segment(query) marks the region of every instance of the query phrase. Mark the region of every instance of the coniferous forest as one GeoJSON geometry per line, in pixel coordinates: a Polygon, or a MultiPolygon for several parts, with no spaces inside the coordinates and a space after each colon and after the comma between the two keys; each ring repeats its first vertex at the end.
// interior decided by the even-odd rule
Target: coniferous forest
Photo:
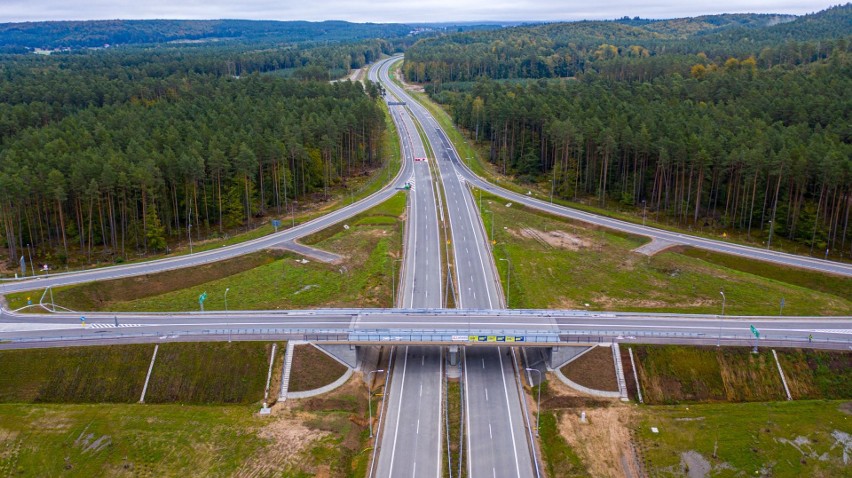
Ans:
{"type": "Polygon", "coordinates": [[[591,202],[603,207],[638,208],[674,224],[695,230],[740,230],[754,241],[768,241],[769,231],[809,248],[814,255],[824,256],[826,249],[836,257],[852,255],[852,231],[848,230],[852,200],[852,5],[848,4],[799,18],[767,15],[728,15],[654,22],[628,18],[612,22],[586,22],[519,27],[488,32],[474,32],[423,40],[407,50],[403,71],[409,80],[426,83],[427,92],[450,109],[455,122],[488,151],[488,159],[502,173],[553,190],[555,197],[591,202]]]}
{"type": "Polygon", "coordinates": [[[233,42],[192,45],[140,45],[94,51],[78,49],[43,55],[6,54],[0,58],[0,247],[6,248],[4,260],[15,266],[20,255],[35,254],[35,259],[61,268],[71,256],[79,262],[112,261],[165,251],[172,242],[216,237],[259,225],[266,215],[282,216],[293,210],[293,201],[329,197],[329,188],[381,166],[380,150],[386,123],[379,101],[382,92],[373,83],[328,82],[334,76],[365,65],[394,48],[386,40],[366,40],[358,43],[322,44],[233,42]]]}

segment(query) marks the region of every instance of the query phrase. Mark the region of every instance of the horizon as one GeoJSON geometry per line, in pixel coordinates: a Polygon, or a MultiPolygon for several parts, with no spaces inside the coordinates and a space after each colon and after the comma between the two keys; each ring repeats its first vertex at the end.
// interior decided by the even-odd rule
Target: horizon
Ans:
{"type": "Polygon", "coordinates": [[[17,23],[162,20],[175,21],[212,21],[233,20],[295,22],[299,21],[314,22],[339,21],[355,23],[421,25],[426,24],[475,24],[542,23],[589,21],[608,21],[637,17],[647,20],[664,20],[730,14],[806,15],[849,3],[836,3],[814,0],[805,2],[753,0],[738,2],[721,0],[713,3],[685,5],[675,2],[664,2],[641,5],[633,0],[620,0],[602,7],[591,8],[580,2],[563,3],[556,0],[540,0],[533,5],[531,1],[489,3],[482,0],[466,0],[461,4],[448,0],[439,0],[437,4],[402,8],[388,2],[346,2],[335,0],[321,6],[296,8],[266,0],[249,0],[236,6],[221,0],[210,0],[202,5],[200,0],[190,0],[176,5],[166,0],[151,0],[142,5],[120,1],[89,0],[72,5],[56,0],[8,0],[0,17],[0,23],[17,23]]]}

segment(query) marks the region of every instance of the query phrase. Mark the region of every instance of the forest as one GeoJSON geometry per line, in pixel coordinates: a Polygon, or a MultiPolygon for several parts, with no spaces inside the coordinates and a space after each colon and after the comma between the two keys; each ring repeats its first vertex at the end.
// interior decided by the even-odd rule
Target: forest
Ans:
{"type": "MultiPolygon", "coordinates": [[[[412,80],[431,80],[426,91],[450,109],[455,122],[488,151],[488,158],[500,172],[553,191],[554,196],[570,200],[591,201],[600,206],[636,208],[684,228],[706,230],[737,229],[757,241],[767,241],[771,233],[809,247],[812,253],[852,254],[852,240],[848,228],[852,196],[852,55],[848,25],[852,24],[852,8],[848,5],[809,16],[756,29],[752,37],[766,39],[735,50],[740,56],[723,54],[725,42],[744,26],[733,26],[672,39],[666,52],[658,38],[645,42],[641,33],[627,39],[617,34],[583,54],[552,58],[554,41],[547,35],[530,37],[531,29],[560,29],[553,25],[449,36],[416,44],[406,54],[404,70],[412,80]],[[474,52],[483,44],[512,45],[536,54],[478,55],[474,52]],[[454,62],[419,62],[420,54],[432,58],[455,58],[454,62]],[[494,34],[494,41],[465,43],[474,37],[480,40],[494,34]],[[790,39],[789,32],[800,32],[807,40],[790,39]],[[718,52],[714,57],[702,51],[703,46],[718,52]],[[476,57],[481,64],[463,63],[476,57]]],[[[619,32],[628,26],[610,21],[593,41],[591,24],[561,26],[561,30],[577,29],[582,37],[571,43],[569,32],[559,41],[582,52],[581,45],[603,41],[604,32],[619,32]]]]}
{"type": "Polygon", "coordinates": [[[15,265],[19,257],[33,252],[36,261],[61,266],[69,262],[122,261],[134,256],[165,251],[171,244],[191,237],[200,240],[259,225],[267,215],[286,215],[295,202],[328,198],[330,188],[380,166],[385,117],[379,104],[380,90],[374,83],[328,82],[332,71],[359,67],[390,51],[389,43],[379,39],[357,43],[262,50],[247,45],[183,46],[114,49],[51,55],[7,55],[0,57],[0,246],[7,248],[4,259],[15,265]]]}
{"type": "Polygon", "coordinates": [[[12,23],[0,23],[0,51],[24,50],[30,48],[54,49],[59,48],[91,48],[109,45],[152,44],[176,42],[236,40],[255,42],[301,43],[310,42],[350,42],[377,38],[392,39],[406,36],[412,28],[402,24],[351,23],[342,21],[311,22],[303,21],[204,20],[100,20],[96,21],[63,21],[12,23]]]}

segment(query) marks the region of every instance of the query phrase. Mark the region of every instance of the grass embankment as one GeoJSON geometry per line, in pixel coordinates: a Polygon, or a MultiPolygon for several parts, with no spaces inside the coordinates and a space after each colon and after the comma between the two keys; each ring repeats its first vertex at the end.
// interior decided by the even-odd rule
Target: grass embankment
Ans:
{"type": "Polygon", "coordinates": [[[332,383],[343,375],[348,368],[311,344],[295,346],[288,391],[300,391],[313,390],[332,383]]]}
{"type": "MultiPolygon", "coordinates": [[[[32,349],[0,351],[0,402],[107,403],[134,402],[139,401],[154,348],[152,344],[45,349],[32,349]]],[[[206,343],[168,343],[160,345],[145,399],[147,403],[253,403],[262,399],[272,344],[261,342],[206,343]]]]}
{"type": "MultiPolygon", "coordinates": [[[[792,315],[843,315],[852,313],[852,279],[812,273],[720,255],[706,255],[704,260],[675,251],[665,252],[649,258],[630,251],[644,243],[644,239],[559,218],[513,204],[483,192],[482,197],[483,220],[490,235],[492,228],[496,243],[493,249],[496,259],[509,258],[513,267],[509,295],[511,308],[585,308],[601,310],[719,313],[721,309],[720,289],[726,293],[726,314],[759,315],[778,315],[781,298],[785,300],[784,313],[792,315]]],[[[507,287],[508,262],[496,260],[504,291],[507,287]]]]}
{"type": "Polygon", "coordinates": [[[849,476],[849,465],[844,464],[844,457],[852,448],[852,408],[849,403],[825,401],[795,401],[789,402],[726,404],[708,404],[684,406],[650,407],[644,408],[638,424],[637,436],[644,456],[645,468],[649,476],[697,476],[731,477],[735,476],[812,477],[830,477],[849,476]],[[650,427],[657,427],[660,433],[653,433],[650,427]]]}
{"type": "Polygon", "coordinates": [[[179,402],[184,403],[251,403],[260,401],[263,397],[272,343],[257,342],[203,343],[169,343],[160,346],[145,399],[147,403],[179,402]]]}
{"type": "Polygon", "coordinates": [[[0,352],[0,402],[134,402],[139,400],[154,347],[153,345],[124,345],[45,349],[5,350],[0,352]]]}
{"type": "MultiPolygon", "coordinates": [[[[291,253],[262,252],[214,264],[137,277],[57,288],[53,296],[57,304],[77,310],[150,311],[182,311],[198,309],[198,297],[203,291],[208,293],[204,310],[225,310],[225,290],[230,288],[227,299],[229,308],[234,310],[328,307],[386,307],[391,305],[391,265],[394,258],[401,256],[402,220],[406,198],[405,193],[399,193],[387,201],[349,220],[306,238],[305,243],[339,254],[345,258],[341,264],[326,264],[314,261],[302,263],[301,257],[291,253]]],[[[23,305],[31,291],[7,296],[11,307],[23,305]]]]}
{"type": "Polygon", "coordinates": [[[831,352],[800,349],[778,351],[779,361],[784,371],[788,386],[794,399],[833,399],[852,398],[852,352],[831,352]]]}
{"type": "Polygon", "coordinates": [[[562,478],[585,477],[590,476],[577,454],[569,445],[567,441],[560,432],[558,425],[560,412],[549,411],[541,413],[539,438],[548,478],[562,478]]]}
{"type": "MultiPolygon", "coordinates": [[[[633,346],[640,383],[646,403],[653,404],[675,403],[685,401],[761,401],[784,400],[786,396],[771,350],[762,348],[759,354],[752,354],[749,347],[722,347],[646,346],[633,346]]],[[[852,352],[825,352],[778,349],[777,353],[794,399],[807,398],[852,398],[852,352]]]]}

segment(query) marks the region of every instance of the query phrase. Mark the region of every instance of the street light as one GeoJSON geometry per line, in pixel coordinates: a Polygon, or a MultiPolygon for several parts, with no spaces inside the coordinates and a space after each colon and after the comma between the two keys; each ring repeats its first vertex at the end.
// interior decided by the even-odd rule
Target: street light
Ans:
{"type": "MultiPolygon", "coordinates": [[[[228,342],[231,343],[232,339],[232,333],[230,328],[229,317],[226,326],[228,329],[228,342]]],[[[226,313],[228,310],[227,295],[230,289],[226,288],[224,295],[225,309],[226,313]]]]}
{"type": "Polygon", "coordinates": [[[723,291],[719,290],[723,300],[722,304],[722,308],[719,325],[719,334],[717,340],[717,347],[721,346],[720,345],[722,329],[722,324],[724,313],[726,301],[726,297],[723,291]]]}
{"type": "Polygon", "coordinates": [[[506,298],[507,296],[506,304],[507,308],[510,308],[510,300],[511,280],[512,264],[510,258],[500,258],[499,260],[508,262],[507,279],[507,287],[506,298]]]}
{"type": "Polygon", "coordinates": [[[227,313],[228,309],[228,305],[227,296],[230,289],[228,288],[227,287],[224,293],[224,298],[225,310],[227,313]]]}
{"type": "Polygon", "coordinates": [[[536,431],[536,436],[539,437],[539,422],[541,410],[540,407],[540,397],[542,381],[541,371],[537,369],[533,368],[526,368],[525,370],[528,372],[535,372],[539,374],[539,379],[537,395],[537,408],[536,431]]]}
{"type": "Polygon", "coordinates": [[[382,369],[376,369],[378,370],[373,370],[369,372],[367,377],[368,385],[368,399],[369,417],[369,421],[370,437],[373,438],[372,415],[371,402],[372,390],[370,378],[371,374],[379,373],[383,373],[385,371],[382,369]]]}
{"type": "Polygon", "coordinates": [[[646,200],[643,200],[643,226],[647,225],[646,224],[646,200]]]}

